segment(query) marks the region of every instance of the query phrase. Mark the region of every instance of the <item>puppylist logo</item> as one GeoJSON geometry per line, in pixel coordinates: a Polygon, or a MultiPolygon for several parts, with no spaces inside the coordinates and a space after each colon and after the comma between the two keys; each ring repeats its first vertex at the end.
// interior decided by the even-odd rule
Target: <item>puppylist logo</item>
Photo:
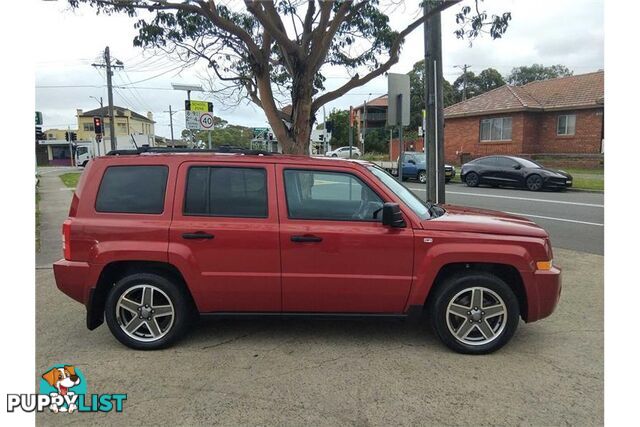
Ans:
{"type": "Polygon", "coordinates": [[[79,369],[71,365],[61,364],[52,367],[41,375],[39,386],[39,394],[7,394],[7,412],[14,412],[17,408],[27,412],[41,412],[47,409],[55,413],[94,412],[122,412],[124,402],[127,398],[127,394],[95,394],[87,395],[87,384],[84,376],[79,369]]]}

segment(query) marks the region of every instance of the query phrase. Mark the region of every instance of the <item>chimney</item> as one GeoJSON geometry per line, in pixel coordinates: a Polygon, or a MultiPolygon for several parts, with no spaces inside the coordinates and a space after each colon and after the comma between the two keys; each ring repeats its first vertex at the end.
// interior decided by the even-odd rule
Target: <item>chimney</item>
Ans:
{"type": "Polygon", "coordinates": [[[152,121],[153,121],[153,113],[149,111],[147,113],[147,118],[152,121]]]}
{"type": "Polygon", "coordinates": [[[76,111],[76,115],[79,116],[81,116],[83,114],[83,110],[81,109],[77,109],[76,111]]]}

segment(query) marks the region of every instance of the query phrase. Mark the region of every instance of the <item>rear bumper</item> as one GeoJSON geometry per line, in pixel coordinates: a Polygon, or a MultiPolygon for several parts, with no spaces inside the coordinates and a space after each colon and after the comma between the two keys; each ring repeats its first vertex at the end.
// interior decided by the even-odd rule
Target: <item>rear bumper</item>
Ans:
{"type": "Polygon", "coordinates": [[[562,286],[561,271],[559,267],[554,267],[547,271],[539,270],[533,273],[532,284],[535,288],[535,292],[528,292],[529,301],[528,302],[529,309],[527,318],[527,322],[531,322],[545,318],[552,314],[557,306],[561,294],[562,286]]]}
{"type": "Polygon", "coordinates": [[[89,299],[91,289],[97,284],[100,268],[86,262],[72,261],[61,259],[53,264],[54,275],[57,287],[64,293],[73,299],[86,305],[89,299]]]}

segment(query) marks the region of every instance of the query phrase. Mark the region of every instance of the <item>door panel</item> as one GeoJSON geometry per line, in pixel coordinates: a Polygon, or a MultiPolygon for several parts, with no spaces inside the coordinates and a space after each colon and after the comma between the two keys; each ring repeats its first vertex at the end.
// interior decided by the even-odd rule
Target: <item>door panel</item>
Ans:
{"type": "MultiPolygon", "coordinates": [[[[169,259],[185,273],[190,275],[186,278],[200,312],[239,311],[277,312],[281,310],[280,260],[278,216],[273,166],[258,167],[266,173],[266,199],[260,197],[261,191],[259,180],[253,180],[253,188],[248,189],[241,175],[232,175],[228,170],[247,170],[247,164],[238,164],[206,162],[187,162],[180,165],[177,189],[186,189],[188,168],[216,167],[220,174],[212,173],[212,179],[220,185],[212,184],[209,190],[195,189],[187,192],[190,198],[188,209],[196,214],[185,214],[185,191],[177,191],[174,206],[174,215],[170,231],[169,259]],[[210,207],[195,202],[199,192],[211,194],[210,207]],[[257,207],[261,200],[267,203],[266,211],[257,207]],[[239,191],[229,192],[224,189],[245,188],[246,193],[239,191]],[[213,238],[198,238],[197,233],[207,233],[213,238]],[[219,216],[205,216],[207,211],[219,216]]],[[[198,174],[193,174],[194,183],[198,174]]]]}
{"type": "MultiPolygon", "coordinates": [[[[410,227],[393,229],[373,220],[349,220],[332,218],[300,219],[310,202],[318,202],[308,197],[314,194],[327,194],[327,190],[315,191],[317,186],[332,187],[331,179],[324,176],[315,175],[313,184],[299,192],[308,196],[302,200],[289,200],[289,204],[294,207],[294,219],[289,218],[287,195],[282,191],[278,195],[281,222],[280,237],[282,268],[283,311],[288,312],[375,313],[402,313],[412,284],[413,261],[413,231],[410,227]]],[[[284,188],[284,170],[296,168],[276,165],[276,177],[280,188],[284,188]]],[[[331,172],[328,168],[304,166],[305,172],[331,172]]],[[[294,188],[290,183],[285,187],[291,199],[294,188]]],[[[360,183],[366,182],[366,177],[353,173],[360,183]]],[[[340,205],[339,201],[333,201],[329,206],[340,205]]],[[[366,203],[380,203],[370,200],[366,203]]]]}

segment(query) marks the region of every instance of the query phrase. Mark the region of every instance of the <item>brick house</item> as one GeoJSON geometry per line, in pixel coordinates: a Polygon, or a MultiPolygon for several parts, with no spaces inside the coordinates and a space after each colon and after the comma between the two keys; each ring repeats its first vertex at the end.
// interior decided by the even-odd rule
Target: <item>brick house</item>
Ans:
{"type": "Polygon", "coordinates": [[[444,110],[445,120],[445,161],[458,164],[473,158],[493,154],[506,154],[534,157],[601,159],[603,151],[604,125],[604,71],[528,83],[522,86],[505,85],[480,95],[450,106],[444,110]]]}

